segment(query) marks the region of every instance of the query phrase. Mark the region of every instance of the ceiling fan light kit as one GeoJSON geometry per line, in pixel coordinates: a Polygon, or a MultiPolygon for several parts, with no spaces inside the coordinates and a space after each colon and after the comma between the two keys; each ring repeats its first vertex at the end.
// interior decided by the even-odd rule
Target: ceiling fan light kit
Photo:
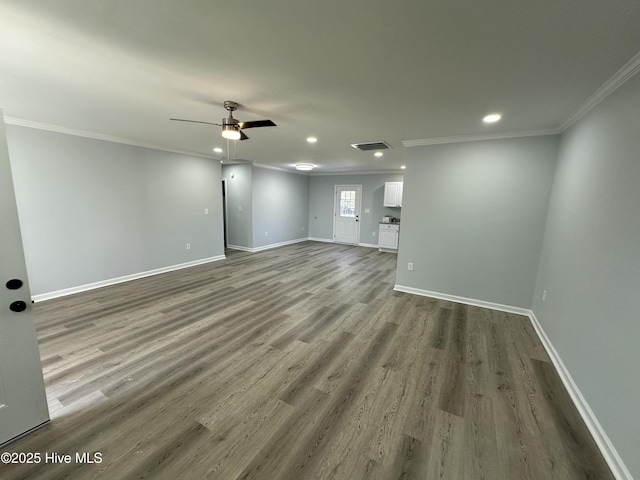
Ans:
{"type": "MultiPolygon", "coordinates": [[[[239,140],[241,137],[240,129],[237,125],[229,124],[223,124],[222,129],[222,137],[226,139],[233,140],[239,140]]],[[[223,119],[223,122],[227,120],[229,119],[223,119]]]]}

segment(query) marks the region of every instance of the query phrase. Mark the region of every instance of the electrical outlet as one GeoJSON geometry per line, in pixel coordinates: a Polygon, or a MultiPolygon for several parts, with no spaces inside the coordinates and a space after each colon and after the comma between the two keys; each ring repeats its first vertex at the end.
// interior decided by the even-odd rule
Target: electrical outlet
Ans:
{"type": "Polygon", "coordinates": [[[238,206],[238,210],[239,212],[243,212],[243,208],[242,206],[238,206]]]}
{"type": "Polygon", "coordinates": [[[542,295],[542,301],[545,302],[546,300],[547,294],[547,290],[543,290],[542,295]]]}
{"type": "Polygon", "coordinates": [[[265,237],[268,237],[268,231],[265,231],[265,237]]]}
{"type": "Polygon", "coordinates": [[[207,215],[209,214],[209,209],[205,207],[204,210],[204,214],[207,215]]]}
{"type": "Polygon", "coordinates": [[[186,250],[190,250],[191,249],[191,245],[190,243],[186,243],[186,250]]]}
{"type": "Polygon", "coordinates": [[[407,267],[408,271],[413,271],[414,264],[411,262],[409,262],[407,267]]]}

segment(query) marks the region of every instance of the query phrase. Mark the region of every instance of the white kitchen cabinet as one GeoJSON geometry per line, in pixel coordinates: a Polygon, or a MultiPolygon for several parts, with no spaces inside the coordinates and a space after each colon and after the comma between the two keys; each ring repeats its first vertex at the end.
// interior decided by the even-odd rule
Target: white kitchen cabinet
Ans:
{"type": "Polygon", "coordinates": [[[384,195],[383,206],[388,207],[402,207],[403,186],[403,182],[385,182],[384,195]]]}
{"type": "Polygon", "coordinates": [[[383,251],[396,253],[398,248],[400,224],[393,224],[379,223],[379,231],[378,242],[379,250],[383,251]]]}

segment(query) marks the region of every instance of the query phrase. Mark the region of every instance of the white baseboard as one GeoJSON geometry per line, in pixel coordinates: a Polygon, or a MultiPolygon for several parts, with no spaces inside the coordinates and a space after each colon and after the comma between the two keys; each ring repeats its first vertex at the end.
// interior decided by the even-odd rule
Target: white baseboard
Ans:
{"type": "Polygon", "coordinates": [[[225,259],[224,255],[212,257],[160,268],[148,271],[128,275],[74,287],[64,289],[47,293],[32,296],[33,302],[38,302],[91,290],[107,286],[147,277],[181,269],[225,259]]]}
{"type": "Polygon", "coordinates": [[[569,372],[532,310],[473,299],[399,285],[395,285],[393,290],[471,305],[523,315],[528,317],[549,356],[573,402],[599,448],[606,462],[617,480],[633,480],[632,476],[584,397],[569,372]]]}
{"type": "MultiPolygon", "coordinates": [[[[316,237],[308,237],[294,240],[255,248],[233,245],[228,245],[227,248],[237,250],[249,252],[253,253],[269,249],[301,242],[306,241],[313,241],[327,243],[336,243],[333,239],[329,239],[316,237]]],[[[376,244],[359,243],[358,246],[370,248],[378,248],[380,247],[376,244]]]]}
{"type": "Polygon", "coordinates": [[[307,241],[308,241],[308,237],[304,237],[306,238],[302,238],[281,242],[277,243],[254,248],[251,250],[254,252],[258,252],[271,249],[302,242],[307,241]]]}
{"type": "Polygon", "coordinates": [[[310,240],[309,236],[304,238],[296,239],[278,243],[263,246],[254,248],[234,245],[227,245],[227,248],[235,250],[245,251],[247,252],[254,253],[284,246],[298,243],[310,240]]]}
{"type": "Polygon", "coordinates": [[[425,290],[395,284],[394,290],[429,297],[461,303],[511,313],[527,316],[530,314],[531,310],[519,307],[506,305],[475,299],[425,290]]]}
{"type": "Polygon", "coordinates": [[[585,399],[553,345],[546,334],[533,311],[530,311],[529,316],[531,322],[536,332],[547,352],[573,402],[584,421],[612,472],[617,480],[633,480],[632,476],[607,435],[605,431],[585,399]]]}
{"type": "MultiPolygon", "coordinates": [[[[328,243],[336,243],[333,239],[329,239],[313,237],[309,237],[308,240],[313,241],[328,243]]],[[[369,248],[375,248],[375,249],[379,248],[378,244],[360,243],[359,242],[357,246],[369,248]]]]}
{"type": "Polygon", "coordinates": [[[335,243],[333,239],[320,238],[316,237],[309,237],[308,240],[312,241],[328,243],[335,243]]]}
{"type": "Polygon", "coordinates": [[[229,244],[227,246],[228,249],[235,250],[243,251],[248,252],[253,252],[253,249],[250,247],[241,246],[229,244]]]}

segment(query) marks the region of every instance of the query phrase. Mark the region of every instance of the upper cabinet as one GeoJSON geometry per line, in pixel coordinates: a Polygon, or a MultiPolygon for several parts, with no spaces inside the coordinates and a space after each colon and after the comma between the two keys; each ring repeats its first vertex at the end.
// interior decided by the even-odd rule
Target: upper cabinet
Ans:
{"type": "Polygon", "coordinates": [[[384,199],[383,206],[388,207],[402,207],[403,186],[403,182],[385,182],[384,195],[384,199]]]}

